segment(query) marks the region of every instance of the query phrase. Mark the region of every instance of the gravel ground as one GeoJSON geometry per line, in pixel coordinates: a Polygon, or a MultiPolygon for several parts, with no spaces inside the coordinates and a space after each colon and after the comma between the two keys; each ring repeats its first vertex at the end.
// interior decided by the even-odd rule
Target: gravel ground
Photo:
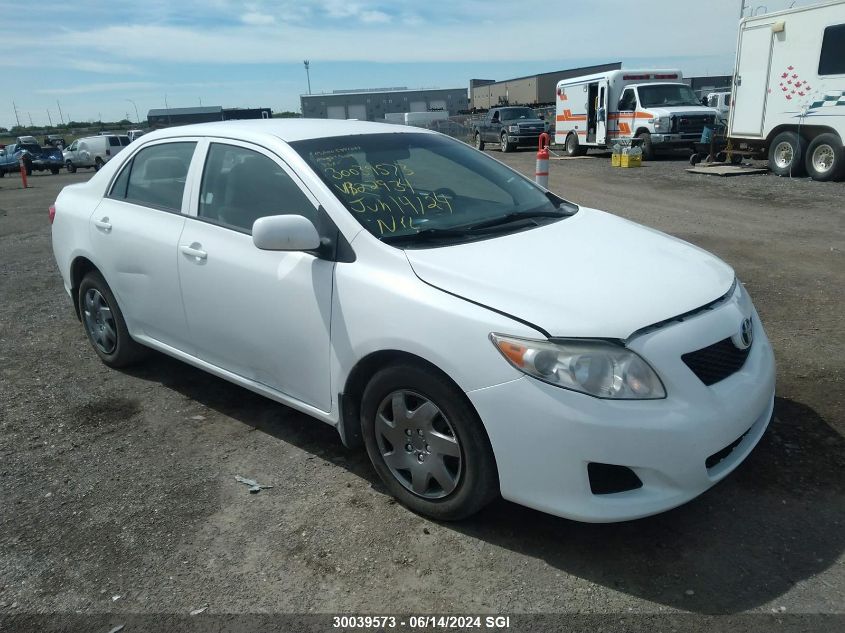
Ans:
{"type": "MultiPolygon", "coordinates": [[[[688,174],[680,160],[658,160],[636,170],[611,169],[606,158],[551,161],[551,188],[575,202],[607,210],[678,236],[714,252],[734,266],[751,293],[774,345],[779,368],[775,419],[757,449],[734,474],[695,501],[663,515],[628,523],[586,526],[499,501],[469,521],[441,525],[410,513],[385,494],[363,452],[345,450],[331,427],[158,354],[141,367],[122,372],[106,369],[90,349],[61,284],[51,253],[47,208],[63,185],[88,179],[91,173],[32,176],[30,190],[20,190],[17,177],[0,179],[0,629],[25,630],[45,614],[99,614],[99,627],[134,614],[183,615],[207,605],[205,614],[416,613],[606,614],[589,626],[635,618],[687,612],[683,630],[713,630],[705,614],[770,614],[751,621],[773,627],[775,617],[807,613],[810,631],[823,628],[811,614],[845,614],[845,509],[843,387],[843,185],[763,176],[721,178],[688,174]],[[275,487],[251,495],[234,475],[250,477],[275,487]]],[[[489,152],[525,173],[533,173],[533,151],[504,155],[489,152]]],[[[634,261],[628,277],[636,284],[634,261]]]]}

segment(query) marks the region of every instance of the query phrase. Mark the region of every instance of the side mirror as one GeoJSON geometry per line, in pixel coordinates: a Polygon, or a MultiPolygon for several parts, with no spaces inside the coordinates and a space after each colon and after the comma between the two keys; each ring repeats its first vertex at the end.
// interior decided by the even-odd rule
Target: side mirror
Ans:
{"type": "Polygon", "coordinates": [[[319,235],[313,223],[302,215],[275,215],[260,218],[254,222],[252,229],[253,242],[257,248],[264,250],[283,251],[306,251],[318,249],[321,244],[319,235]]]}

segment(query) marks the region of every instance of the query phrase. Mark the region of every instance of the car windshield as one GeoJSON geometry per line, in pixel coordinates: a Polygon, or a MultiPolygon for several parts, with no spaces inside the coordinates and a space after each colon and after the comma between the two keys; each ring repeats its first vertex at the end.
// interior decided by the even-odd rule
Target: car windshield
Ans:
{"type": "Polygon", "coordinates": [[[656,85],[644,85],[638,87],[639,96],[642,107],[679,106],[700,106],[701,102],[695,95],[689,86],[682,84],[658,84],[656,85]]]}
{"type": "Polygon", "coordinates": [[[531,108],[509,108],[501,111],[501,120],[506,121],[524,119],[538,119],[536,114],[531,108]]]}
{"type": "Polygon", "coordinates": [[[481,237],[474,230],[496,225],[498,230],[512,231],[538,226],[532,217],[552,221],[573,213],[577,208],[548,193],[514,171],[462,142],[440,135],[420,133],[383,133],[323,138],[294,142],[290,145],[299,153],[363,227],[381,240],[411,243],[435,236],[449,236],[453,241],[481,237]]]}

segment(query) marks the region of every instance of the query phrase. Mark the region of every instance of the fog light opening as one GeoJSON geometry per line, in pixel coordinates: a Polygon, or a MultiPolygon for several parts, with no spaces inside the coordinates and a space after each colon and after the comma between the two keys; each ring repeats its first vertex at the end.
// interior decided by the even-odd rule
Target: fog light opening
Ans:
{"type": "Polygon", "coordinates": [[[643,486],[642,482],[632,469],[624,466],[590,462],[588,466],[588,473],[591,491],[595,495],[602,495],[618,493],[638,489],[643,486]]]}

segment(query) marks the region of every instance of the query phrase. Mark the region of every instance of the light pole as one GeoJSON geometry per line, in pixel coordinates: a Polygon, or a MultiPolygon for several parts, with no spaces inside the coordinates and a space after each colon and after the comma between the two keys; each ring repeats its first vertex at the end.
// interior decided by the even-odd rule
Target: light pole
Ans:
{"type": "Polygon", "coordinates": [[[140,125],[140,118],[138,112],[137,106],[133,99],[129,99],[127,97],[126,101],[131,102],[135,110],[136,118],[136,123],[140,125]]]}
{"type": "Polygon", "coordinates": [[[304,66],[306,71],[308,87],[308,94],[311,95],[310,73],[310,64],[309,60],[304,60],[304,66]]]}

